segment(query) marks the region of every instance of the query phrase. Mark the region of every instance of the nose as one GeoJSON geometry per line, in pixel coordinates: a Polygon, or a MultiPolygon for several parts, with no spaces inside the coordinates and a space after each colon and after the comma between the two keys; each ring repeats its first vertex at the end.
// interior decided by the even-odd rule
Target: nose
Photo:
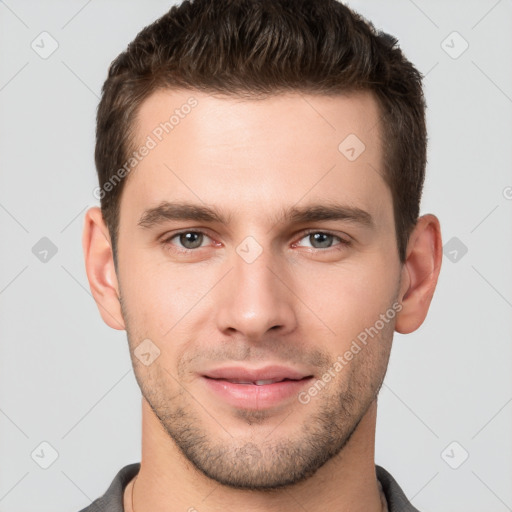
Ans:
{"type": "Polygon", "coordinates": [[[264,250],[256,260],[249,263],[235,253],[232,260],[233,266],[220,290],[220,295],[216,299],[216,317],[219,330],[225,334],[231,334],[235,331],[248,340],[255,341],[263,339],[268,331],[273,330],[283,335],[293,331],[297,325],[296,309],[297,299],[293,292],[290,273],[286,271],[285,264],[277,258],[273,258],[269,250],[264,250]]]}

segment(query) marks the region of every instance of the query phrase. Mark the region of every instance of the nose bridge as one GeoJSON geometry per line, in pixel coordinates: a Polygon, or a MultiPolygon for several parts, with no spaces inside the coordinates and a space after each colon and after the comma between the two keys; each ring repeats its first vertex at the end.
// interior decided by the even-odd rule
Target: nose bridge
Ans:
{"type": "Polygon", "coordinates": [[[235,329],[248,338],[259,339],[270,329],[279,327],[281,332],[294,330],[296,321],[293,305],[293,294],[285,284],[286,280],[283,261],[273,254],[270,248],[264,248],[251,237],[247,237],[236,249],[231,259],[233,268],[229,275],[218,305],[218,323],[221,330],[235,329]]]}

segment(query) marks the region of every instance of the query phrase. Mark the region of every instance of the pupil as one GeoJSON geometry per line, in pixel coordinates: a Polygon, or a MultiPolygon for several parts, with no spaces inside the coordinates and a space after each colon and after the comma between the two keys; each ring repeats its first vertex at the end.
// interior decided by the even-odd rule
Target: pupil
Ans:
{"type": "Polygon", "coordinates": [[[310,235],[314,238],[315,242],[319,242],[322,248],[323,247],[329,247],[330,245],[330,239],[331,235],[324,233],[316,233],[312,235],[310,235]],[[322,238],[324,238],[323,242],[322,238]]]}
{"type": "Polygon", "coordinates": [[[190,232],[191,233],[185,233],[180,236],[180,241],[186,248],[190,248],[190,249],[199,247],[201,245],[202,239],[202,235],[203,234],[190,232]]]}

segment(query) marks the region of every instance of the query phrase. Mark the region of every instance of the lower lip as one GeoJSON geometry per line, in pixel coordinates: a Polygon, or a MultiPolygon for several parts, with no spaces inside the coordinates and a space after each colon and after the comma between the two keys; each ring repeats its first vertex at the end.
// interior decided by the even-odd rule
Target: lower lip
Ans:
{"type": "Polygon", "coordinates": [[[237,384],[226,380],[203,377],[207,387],[227,403],[235,407],[254,410],[270,408],[292,398],[296,398],[301,389],[311,381],[312,377],[308,377],[300,380],[287,380],[270,384],[261,385],[251,384],[237,384]]]}

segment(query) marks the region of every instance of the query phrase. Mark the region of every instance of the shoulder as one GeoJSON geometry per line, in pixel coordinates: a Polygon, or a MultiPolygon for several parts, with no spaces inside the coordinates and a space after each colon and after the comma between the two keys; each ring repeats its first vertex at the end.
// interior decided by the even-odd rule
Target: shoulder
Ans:
{"type": "Polygon", "coordinates": [[[376,471],[377,477],[382,486],[382,488],[386,497],[389,512],[420,512],[410,503],[405,494],[391,474],[383,468],[377,465],[376,466],[376,471]]]}
{"type": "Polygon", "coordinates": [[[87,507],[81,510],[80,512],[124,512],[123,501],[123,497],[124,489],[132,479],[134,477],[138,474],[140,467],[140,463],[133,463],[122,468],[116,475],[106,492],[87,507]]]}

